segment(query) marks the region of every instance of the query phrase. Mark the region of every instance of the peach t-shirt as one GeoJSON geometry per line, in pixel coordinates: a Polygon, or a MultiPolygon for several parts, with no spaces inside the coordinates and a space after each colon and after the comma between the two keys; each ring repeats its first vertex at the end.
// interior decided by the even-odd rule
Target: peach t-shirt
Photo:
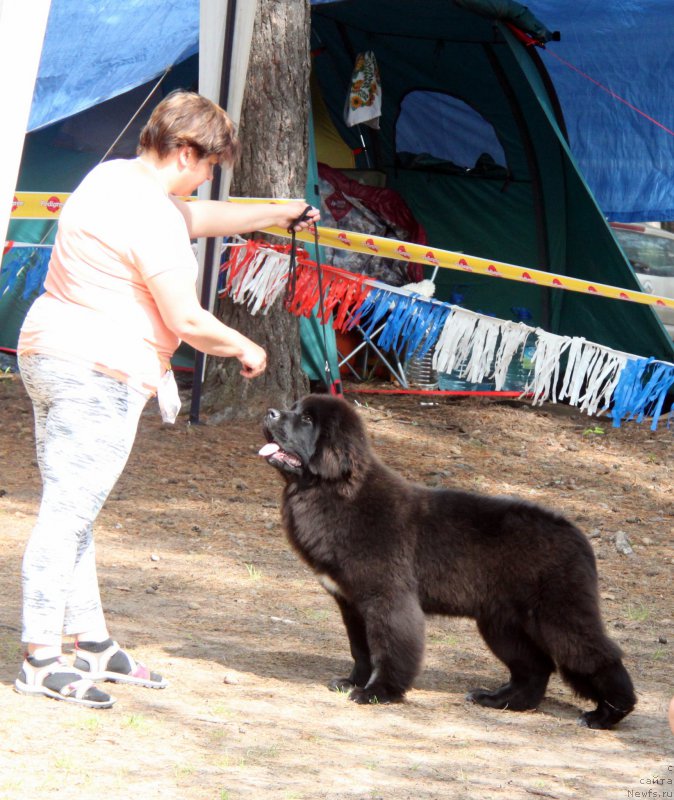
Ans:
{"type": "Polygon", "coordinates": [[[154,392],[180,341],[164,323],[146,283],[147,279],[170,270],[186,270],[196,281],[197,265],[184,218],[147,165],[137,159],[106,162],[93,169],[67,201],[61,213],[57,235],[45,283],[45,292],[33,304],[22,326],[18,347],[19,354],[40,353],[77,361],[114,376],[143,391],[154,392]]]}

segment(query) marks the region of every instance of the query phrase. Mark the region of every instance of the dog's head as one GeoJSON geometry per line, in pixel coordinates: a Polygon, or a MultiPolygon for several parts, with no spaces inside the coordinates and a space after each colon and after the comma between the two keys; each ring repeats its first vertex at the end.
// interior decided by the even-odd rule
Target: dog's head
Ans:
{"type": "Polygon", "coordinates": [[[305,479],[351,483],[361,474],[368,460],[369,448],[363,423],[354,407],[342,399],[327,395],[309,395],[298,401],[288,410],[269,409],[265,417],[263,431],[268,443],[259,452],[273,466],[280,470],[290,482],[305,479]]]}

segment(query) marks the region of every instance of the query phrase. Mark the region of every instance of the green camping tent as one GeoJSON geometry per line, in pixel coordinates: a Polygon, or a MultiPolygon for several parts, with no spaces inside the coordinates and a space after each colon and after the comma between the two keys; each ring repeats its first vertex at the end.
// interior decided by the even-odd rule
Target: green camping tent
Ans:
{"type": "MultiPolygon", "coordinates": [[[[523,27],[538,37],[547,31],[521,5],[504,0],[425,0],[421,3],[404,0],[345,0],[315,4],[312,13],[313,70],[335,129],[354,152],[358,168],[383,172],[387,186],[400,192],[425,230],[431,246],[639,291],[639,284],[572,158],[555,92],[533,42],[520,34],[523,27]],[[362,124],[350,127],[345,124],[345,101],[357,54],[374,52],[381,79],[381,114],[378,131],[362,124]]],[[[438,275],[436,297],[505,319],[527,318],[530,324],[554,333],[580,337],[625,352],[672,361],[674,350],[672,343],[651,307],[442,269],[438,275]]]]}

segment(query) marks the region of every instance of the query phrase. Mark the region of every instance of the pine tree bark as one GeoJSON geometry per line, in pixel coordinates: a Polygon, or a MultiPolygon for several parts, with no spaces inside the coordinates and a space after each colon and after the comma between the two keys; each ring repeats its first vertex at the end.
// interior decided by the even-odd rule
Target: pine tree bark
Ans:
{"type": "MultiPolygon", "coordinates": [[[[241,158],[235,169],[230,193],[234,196],[269,197],[303,197],[305,193],[308,145],[308,125],[310,10],[309,0],[260,0],[252,40],[250,61],[239,133],[243,148],[241,158]]],[[[277,407],[289,404],[307,391],[308,383],[300,365],[299,321],[284,310],[280,298],[266,315],[249,316],[245,308],[226,299],[218,303],[214,312],[224,323],[238,330],[265,348],[268,355],[268,368],[264,375],[252,381],[242,378],[239,373],[240,365],[236,359],[208,358],[200,408],[222,419],[257,417],[270,405],[277,407]]]]}

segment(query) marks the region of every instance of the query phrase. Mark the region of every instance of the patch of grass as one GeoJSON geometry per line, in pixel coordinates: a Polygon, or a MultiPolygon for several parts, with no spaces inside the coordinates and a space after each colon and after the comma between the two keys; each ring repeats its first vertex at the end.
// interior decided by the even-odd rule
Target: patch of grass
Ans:
{"type": "Polygon", "coordinates": [[[70,756],[65,755],[55,756],[53,763],[56,769],[67,773],[71,773],[75,767],[75,760],[70,756]]]}
{"type": "Polygon", "coordinates": [[[226,752],[212,762],[215,766],[221,769],[238,768],[244,768],[246,765],[246,759],[241,755],[233,755],[228,752],[226,752]]]}
{"type": "Polygon", "coordinates": [[[79,722],[79,729],[87,731],[91,733],[99,733],[102,727],[102,722],[100,716],[90,716],[83,719],[79,722]]]}
{"type": "Polygon", "coordinates": [[[0,780],[0,797],[10,796],[9,793],[17,793],[22,792],[25,796],[25,786],[23,780],[12,777],[5,780],[0,780]]]}
{"type": "Polygon", "coordinates": [[[218,702],[212,705],[207,706],[204,713],[208,715],[230,719],[236,716],[236,711],[228,707],[226,704],[218,702]]]}
{"type": "Polygon", "coordinates": [[[606,433],[605,429],[598,425],[585,429],[583,432],[583,436],[589,436],[593,435],[600,436],[605,435],[606,433]]]}
{"type": "Polygon", "coordinates": [[[148,719],[139,714],[131,714],[122,723],[123,726],[134,730],[145,731],[149,728],[150,724],[148,719]]]}
{"type": "Polygon", "coordinates": [[[627,607],[626,616],[632,621],[644,622],[650,617],[650,612],[643,604],[637,605],[629,603],[627,607]]]}
{"type": "Polygon", "coordinates": [[[258,569],[253,563],[246,563],[245,566],[249,576],[253,580],[258,580],[262,578],[262,573],[258,569]]]}
{"type": "Polygon", "coordinates": [[[271,760],[277,759],[280,753],[280,747],[276,744],[272,744],[272,745],[249,748],[245,751],[245,757],[246,763],[255,765],[261,763],[266,763],[271,760]]]}

